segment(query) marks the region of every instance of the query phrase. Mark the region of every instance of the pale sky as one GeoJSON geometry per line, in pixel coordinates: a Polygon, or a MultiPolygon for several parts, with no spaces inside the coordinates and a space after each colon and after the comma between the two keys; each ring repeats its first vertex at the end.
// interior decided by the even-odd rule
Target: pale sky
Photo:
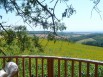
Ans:
{"type": "MultiPolygon", "coordinates": [[[[76,14],[74,14],[69,18],[64,18],[63,21],[66,25],[67,28],[66,31],[73,32],[79,31],[79,32],[83,31],[86,32],[90,31],[88,32],[97,31],[101,31],[99,32],[103,31],[103,7],[102,3],[103,5],[103,0],[101,0],[101,1],[98,6],[98,8],[99,8],[101,12],[100,12],[102,19],[100,17],[98,13],[94,10],[93,9],[92,18],[91,15],[91,11],[93,6],[93,2],[89,0],[69,0],[68,4],[72,4],[75,10],[76,10],[76,14]]],[[[0,22],[4,21],[8,22],[5,24],[10,25],[10,24],[13,25],[17,25],[24,24],[26,25],[28,30],[34,30],[34,31],[37,30],[42,30],[42,28],[40,27],[36,27],[38,28],[33,27],[33,29],[26,24],[24,23],[23,22],[21,18],[21,17],[14,16],[16,15],[13,13],[12,14],[10,13],[6,14],[5,11],[0,9],[0,15],[4,16],[2,17],[4,18],[0,19],[0,22]]],[[[59,3],[57,7],[56,6],[56,10],[55,12],[57,16],[57,17],[61,19],[61,14],[64,10],[65,5],[64,4],[63,2],[60,6],[59,3]]],[[[52,7],[52,4],[48,5],[52,7]]]]}

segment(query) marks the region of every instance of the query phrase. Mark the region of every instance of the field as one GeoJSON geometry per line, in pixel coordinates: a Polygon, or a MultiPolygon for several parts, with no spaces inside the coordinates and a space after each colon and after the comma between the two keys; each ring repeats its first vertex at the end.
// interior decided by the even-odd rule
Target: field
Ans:
{"type": "Polygon", "coordinates": [[[44,45],[45,50],[44,51],[46,52],[42,53],[37,53],[38,55],[42,55],[57,56],[69,57],[76,58],[90,59],[93,60],[101,60],[102,62],[103,58],[103,47],[90,46],[86,45],[79,44],[73,43],[62,41],[57,41],[55,44],[53,41],[49,41],[47,45],[48,46],[45,46],[47,42],[48,41],[44,40],[42,42],[43,47],[44,45]]]}
{"type": "MultiPolygon", "coordinates": [[[[51,56],[61,56],[65,57],[80,58],[85,59],[98,60],[103,61],[103,47],[99,47],[86,45],[75,43],[73,43],[65,41],[61,41],[57,40],[56,42],[52,41],[48,41],[45,39],[40,39],[40,44],[43,46],[44,52],[36,51],[38,50],[34,47],[30,48],[33,50],[29,50],[27,49],[24,51],[20,51],[17,46],[13,44],[14,45],[9,46],[11,47],[5,46],[6,47],[0,46],[0,47],[6,54],[11,55],[42,55],[46,56],[44,55],[51,56]]],[[[0,55],[2,55],[1,53],[0,55]]]]}
{"type": "MultiPolygon", "coordinates": [[[[1,47],[2,51],[4,48],[5,53],[9,55],[35,55],[50,56],[59,56],[74,58],[80,58],[85,59],[98,60],[103,61],[103,47],[99,47],[93,46],[84,45],[76,43],[72,43],[65,41],[61,41],[57,40],[56,42],[52,41],[48,41],[45,39],[40,39],[40,42],[39,43],[43,46],[44,50],[44,52],[41,52],[36,49],[35,50],[35,46],[34,49],[33,47],[31,51],[26,50],[24,51],[19,51],[18,47],[14,46],[9,47],[9,49],[7,48],[1,47]]],[[[83,64],[82,66],[83,70],[82,68],[83,73],[82,77],[86,77],[86,64],[83,64]]],[[[78,64],[75,64],[75,77],[79,76],[78,75],[78,64]]],[[[93,73],[94,67],[93,65],[90,66],[91,76],[89,77],[94,77],[94,71],[93,73]]],[[[103,75],[101,72],[103,71],[103,67],[99,67],[99,77],[102,77],[103,75]]],[[[34,68],[32,68],[32,73],[36,73],[34,71],[35,69],[36,67],[35,62],[34,64],[35,60],[34,58],[32,61],[34,63],[33,65],[34,68]]],[[[41,64],[38,64],[38,73],[41,74],[41,64]]],[[[61,71],[65,70],[64,69],[64,61],[61,65],[61,71]]],[[[26,63],[26,67],[24,67],[28,69],[28,60],[26,60],[25,63],[26,63]]],[[[30,77],[28,76],[29,74],[28,70],[25,70],[26,74],[27,77],[30,77]]],[[[19,65],[17,66],[22,67],[21,65],[22,63],[20,59],[19,61],[19,65]]],[[[19,68],[20,72],[19,70],[21,77],[22,75],[22,70],[23,69],[19,68]]],[[[71,66],[68,62],[68,67],[69,65],[68,69],[71,70],[71,66]]],[[[56,62],[55,67],[54,65],[56,72],[57,70],[57,64],[56,62]]],[[[61,77],[64,77],[64,72],[62,72],[61,75],[61,77]]],[[[46,69],[45,71],[44,69],[44,74],[47,75],[46,69]]],[[[70,75],[69,73],[71,72],[69,72],[68,75],[70,75]]],[[[47,69],[47,67],[44,68],[47,69]]],[[[57,75],[57,73],[54,74],[57,75]]],[[[0,63],[2,63],[1,61],[0,63]]]]}
{"type": "MultiPolygon", "coordinates": [[[[44,53],[40,52],[42,53],[35,53],[35,55],[41,55],[46,56],[44,55],[51,56],[58,56],[62,57],[60,56],[67,57],[77,58],[88,59],[95,60],[99,60],[103,61],[103,47],[90,46],[86,45],[79,44],[75,43],[72,43],[64,41],[56,41],[54,44],[54,41],[49,41],[49,42],[46,40],[40,40],[40,43],[43,45],[44,49],[44,53]]],[[[82,64],[82,77],[86,77],[86,67],[87,67],[85,63],[83,66],[82,64]]],[[[90,77],[94,77],[94,74],[93,69],[94,71],[94,66],[92,65],[90,65],[90,69],[91,73],[90,72],[90,77]]],[[[74,77],[78,77],[78,64],[75,64],[75,73],[74,77]]],[[[99,70],[98,76],[101,77],[103,76],[103,74],[101,72],[103,71],[103,67],[99,67],[98,71],[99,70]]],[[[61,64],[61,77],[64,77],[63,71],[64,69],[64,64],[65,63],[61,64]]],[[[71,65],[69,65],[70,63],[67,65],[69,66],[68,68],[69,72],[71,69],[71,65]]],[[[57,69],[57,62],[54,67],[55,67],[55,72],[57,69]]],[[[68,77],[71,77],[70,72],[68,73],[68,77]]],[[[55,74],[56,76],[54,77],[58,76],[56,72],[55,74]]]]}

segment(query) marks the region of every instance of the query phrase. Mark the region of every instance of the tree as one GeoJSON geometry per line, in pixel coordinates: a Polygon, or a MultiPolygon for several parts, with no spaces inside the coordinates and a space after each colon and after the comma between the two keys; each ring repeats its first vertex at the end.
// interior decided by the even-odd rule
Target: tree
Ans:
{"type": "Polygon", "coordinates": [[[100,0],[90,0],[93,1],[94,5],[91,12],[91,17],[92,15],[93,10],[95,10],[99,15],[102,20],[102,18],[100,12],[101,12],[98,7],[98,5],[100,2],[100,0]]]}
{"type": "Polygon", "coordinates": [[[32,39],[33,43],[36,49],[37,47],[39,51],[43,52],[43,50],[42,46],[39,42],[39,37],[38,37],[34,35],[32,39]]]}
{"type": "Polygon", "coordinates": [[[27,30],[25,26],[16,26],[14,30],[15,30],[16,34],[16,37],[18,42],[18,46],[19,46],[21,51],[24,51],[25,49],[30,47],[29,43],[30,45],[30,41],[27,35],[27,30]]]}
{"type": "MultiPolygon", "coordinates": [[[[61,30],[59,31],[66,29],[66,28],[60,21],[56,16],[55,12],[57,4],[60,3],[64,2],[67,7],[65,9],[61,16],[63,17],[61,18],[65,17],[69,17],[68,18],[76,12],[76,11],[73,7],[71,3],[71,5],[67,5],[67,2],[70,0],[49,0],[51,2],[47,3],[48,0],[4,0],[0,0],[0,10],[1,8],[6,9],[4,10],[8,13],[9,12],[13,12],[15,11],[17,16],[21,16],[24,21],[25,22],[30,24],[31,23],[35,25],[35,26],[42,25],[44,29],[46,29],[51,28],[49,29],[53,30],[53,34],[57,35],[56,34],[56,31],[61,30]],[[49,5],[48,7],[49,3],[54,3],[53,7],[49,7],[49,5]],[[60,25],[61,23],[61,27],[60,25]]],[[[101,18],[100,11],[97,5],[100,3],[100,0],[90,0],[93,1],[94,5],[92,10],[91,13],[92,16],[92,11],[95,10],[100,16],[101,18]]],[[[9,33],[10,32],[6,31],[6,30],[3,26],[1,21],[0,24],[0,25],[7,34],[8,37],[12,38],[9,33]]],[[[27,40],[25,35],[24,37],[23,35],[23,37],[19,34],[17,35],[21,37],[19,38],[21,41],[21,38],[27,40]]],[[[0,14],[0,19],[2,19],[2,17],[0,14]]],[[[12,41],[11,39],[8,41],[12,41]]],[[[25,42],[21,43],[24,44],[24,43],[25,42]]],[[[54,38],[54,35],[53,36],[54,38]]]]}
{"type": "Polygon", "coordinates": [[[8,32],[8,34],[7,34],[4,32],[3,31],[3,35],[6,41],[6,44],[10,45],[14,40],[16,36],[14,31],[11,29],[7,30],[8,32]]]}
{"type": "MultiPolygon", "coordinates": [[[[48,0],[0,0],[0,8],[6,9],[5,10],[7,13],[10,12],[16,11],[16,15],[21,16],[23,18],[24,22],[29,23],[27,22],[35,24],[35,26],[42,25],[44,29],[45,28],[48,29],[46,28],[51,27],[55,35],[56,33],[56,28],[57,24],[56,26],[55,21],[60,21],[56,16],[55,12],[57,4],[59,3],[63,3],[64,2],[66,6],[67,6],[62,14],[62,17],[69,17],[75,13],[76,12],[72,5],[71,3],[71,5],[67,5],[67,2],[69,2],[69,0],[50,0],[48,3],[48,0]],[[53,7],[49,7],[49,5],[48,7],[49,3],[54,3],[53,7]],[[51,20],[52,22],[52,25],[50,25],[51,23],[48,21],[51,20]]],[[[95,10],[100,16],[101,18],[100,11],[97,5],[100,3],[100,0],[91,0],[89,1],[93,1],[94,5],[92,10],[91,13],[92,16],[92,11],[95,10]]],[[[0,17],[1,18],[2,18],[1,14],[0,17]]]]}
{"type": "MultiPolygon", "coordinates": [[[[70,17],[75,11],[73,7],[71,6],[73,5],[68,6],[66,2],[70,0],[52,0],[48,3],[46,2],[49,0],[42,0],[44,1],[38,0],[0,0],[0,6],[4,8],[7,13],[10,12],[16,11],[16,15],[21,16],[23,18],[24,22],[29,23],[27,22],[35,24],[35,26],[42,25],[44,29],[45,27],[46,29],[49,27],[52,29],[54,34],[56,34],[56,28],[57,30],[56,26],[58,26],[54,23],[56,22],[59,22],[60,20],[56,17],[55,10],[56,7],[58,3],[64,2],[67,6],[62,14],[62,17],[70,17]],[[48,5],[50,5],[48,4],[54,2],[52,3],[54,3],[53,7],[49,7],[48,5]]],[[[0,16],[1,18],[3,17],[1,16],[0,16]]]]}

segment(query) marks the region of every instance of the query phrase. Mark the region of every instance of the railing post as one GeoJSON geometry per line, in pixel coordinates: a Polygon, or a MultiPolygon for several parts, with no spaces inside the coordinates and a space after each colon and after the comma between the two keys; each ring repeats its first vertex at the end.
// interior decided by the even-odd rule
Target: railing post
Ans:
{"type": "Polygon", "coordinates": [[[48,58],[47,61],[47,67],[48,73],[48,77],[54,77],[53,64],[54,66],[54,59],[50,58],[48,58]]]}
{"type": "Polygon", "coordinates": [[[3,69],[5,66],[5,56],[3,59],[3,69]]]}
{"type": "Polygon", "coordinates": [[[38,59],[36,57],[36,77],[38,77],[38,59]]]}
{"type": "Polygon", "coordinates": [[[25,65],[24,58],[23,56],[22,60],[23,72],[23,77],[25,77],[25,65]]]}
{"type": "Polygon", "coordinates": [[[60,59],[58,59],[58,77],[60,77],[60,59]]]}
{"type": "Polygon", "coordinates": [[[87,77],[90,77],[89,73],[90,69],[90,63],[87,63],[87,77]]]}
{"type": "MultiPolygon", "coordinates": [[[[18,66],[18,58],[16,56],[16,63],[18,66]]],[[[19,77],[19,70],[17,73],[17,77],[19,77]]]]}
{"type": "Polygon", "coordinates": [[[42,77],[44,77],[44,59],[42,57],[42,77]]]}
{"type": "Polygon", "coordinates": [[[98,77],[98,64],[95,64],[95,77],[98,77]]]}

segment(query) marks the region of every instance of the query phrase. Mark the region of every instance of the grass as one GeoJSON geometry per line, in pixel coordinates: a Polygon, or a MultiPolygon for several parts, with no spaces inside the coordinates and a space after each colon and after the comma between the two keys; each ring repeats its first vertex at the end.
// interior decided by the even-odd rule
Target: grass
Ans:
{"type": "MultiPolygon", "coordinates": [[[[57,56],[76,58],[88,59],[95,60],[99,60],[103,61],[103,48],[101,47],[92,46],[84,45],[76,43],[72,43],[65,41],[56,41],[54,44],[54,41],[49,41],[49,42],[45,39],[40,39],[40,43],[43,47],[44,48],[44,52],[38,52],[37,48],[36,50],[35,47],[32,47],[32,50],[28,51],[28,49],[23,52],[20,51],[16,45],[13,45],[9,47],[8,46],[6,47],[1,46],[1,49],[5,51],[5,53],[7,53],[9,55],[36,55],[51,56],[57,56]]],[[[28,74],[29,76],[29,71],[28,69],[29,67],[28,64],[29,66],[28,62],[29,62],[27,58],[25,61],[26,66],[25,64],[26,71],[25,69],[26,75],[28,77],[29,77],[28,74]]],[[[34,75],[35,73],[35,71],[34,71],[36,67],[35,60],[36,59],[32,59],[31,63],[33,64],[31,66],[33,67],[31,71],[34,75]]],[[[22,60],[21,58],[18,62],[19,66],[20,74],[21,77],[22,75],[22,60]]],[[[61,73],[61,77],[64,77],[64,71],[63,73],[64,67],[64,62],[61,62],[61,67],[60,65],[61,71],[60,69],[61,73]]],[[[82,67],[83,77],[86,77],[86,64],[84,65],[83,63],[82,67]]],[[[76,64],[75,65],[75,77],[79,76],[78,75],[79,68],[77,67],[80,65],[76,64]]],[[[89,77],[94,77],[94,70],[93,72],[94,68],[92,64],[90,67],[91,76],[89,77]]],[[[41,66],[40,68],[41,64],[39,62],[40,62],[42,61],[38,61],[38,72],[38,73],[41,77],[41,66]]],[[[98,73],[99,77],[102,77],[103,76],[102,71],[103,71],[103,67],[99,67],[99,75],[98,73]]],[[[44,73],[44,75],[47,75],[47,64],[46,62],[48,61],[45,61],[44,68],[45,68],[44,73]]],[[[54,67],[55,67],[55,72],[56,70],[55,74],[57,77],[57,72],[56,74],[58,66],[56,60],[55,63],[56,63],[54,67]]],[[[72,62],[68,63],[68,67],[66,67],[70,70],[71,70],[71,63],[72,62]]],[[[0,59],[0,63],[2,66],[2,63],[0,59]]],[[[71,73],[69,72],[68,74],[71,76],[71,73]]]]}
{"type": "Polygon", "coordinates": [[[58,56],[62,57],[60,56],[64,57],[79,58],[85,59],[98,60],[103,61],[103,47],[99,47],[93,46],[84,45],[76,43],[72,43],[65,41],[56,41],[54,44],[54,41],[49,41],[49,42],[45,39],[40,39],[40,43],[43,47],[44,48],[44,52],[38,52],[37,48],[36,50],[35,47],[32,47],[31,50],[28,50],[28,49],[23,52],[24,51],[20,51],[16,45],[13,45],[9,47],[8,46],[6,47],[1,46],[0,48],[7,54],[10,55],[36,55],[51,56],[58,56]]]}
{"type": "Polygon", "coordinates": [[[103,58],[103,48],[101,47],[91,46],[79,44],[67,42],[65,41],[56,41],[56,43],[52,42],[54,41],[49,41],[47,46],[45,47],[46,42],[47,44],[47,40],[43,40],[42,43],[42,44],[45,48],[44,52],[45,51],[44,53],[38,53],[38,55],[42,55],[57,56],[69,57],[76,58],[90,59],[93,60],[101,60],[102,62],[103,58]]]}

